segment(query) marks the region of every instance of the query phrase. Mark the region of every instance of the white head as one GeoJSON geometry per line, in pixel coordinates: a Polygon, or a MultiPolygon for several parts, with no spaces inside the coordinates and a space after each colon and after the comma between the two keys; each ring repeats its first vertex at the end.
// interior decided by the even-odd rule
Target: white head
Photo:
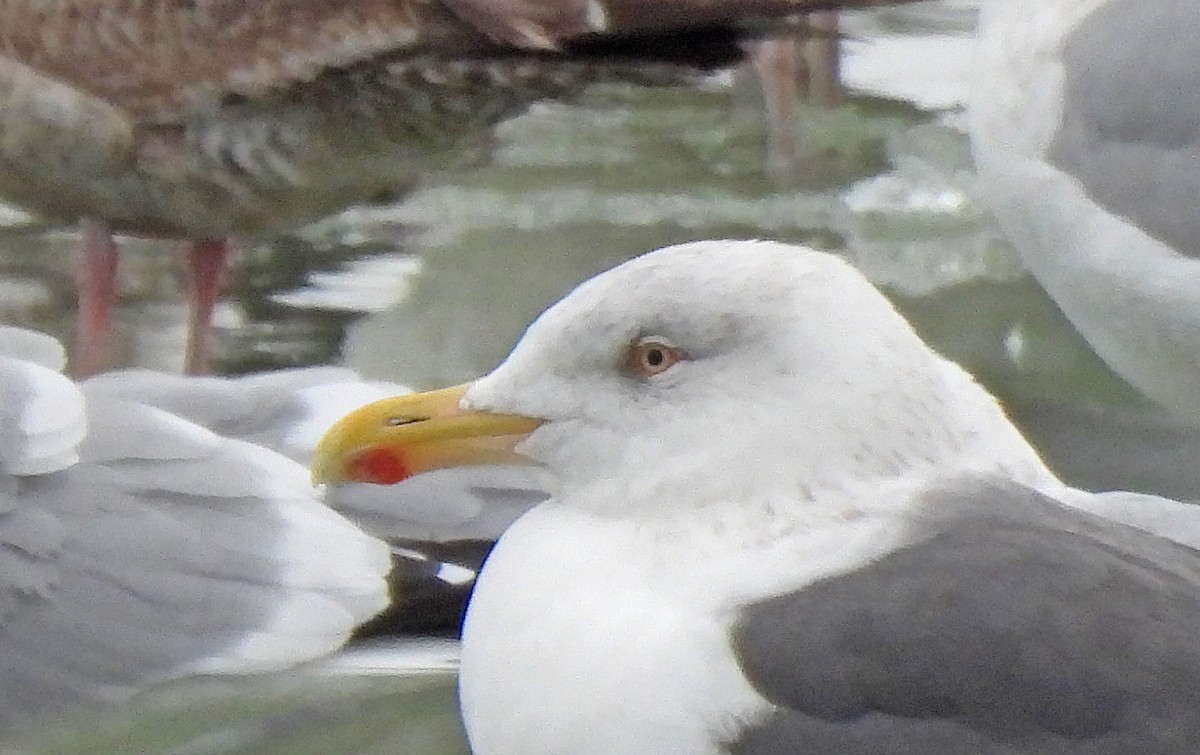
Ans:
{"type": "MultiPolygon", "coordinates": [[[[696,501],[743,498],[756,488],[812,497],[847,477],[890,477],[918,465],[954,457],[977,429],[962,424],[963,390],[977,403],[982,393],[964,373],[951,367],[929,349],[877,290],[841,258],[801,247],[769,242],[704,241],[666,248],[632,260],[585,283],[535,321],[506,361],[466,391],[463,408],[547,419],[516,450],[548,466],[577,499],[598,507],[621,505],[620,480],[650,481],[664,501],[686,496],[696,501]],[[650,349],[678,362],[666,368],[640,363],[650,349]]],[[[996,421],[1009,426],[988,398],[996,421]]]]}
{"type": "MultiPolygon", "coordinates": [[[[796,246],[760,241],[706,241],[666,248],[640,257],[587,281],[536,320],[505,362],[464,390],[437,395],[455,401],[454,409],[385,405],[349,423],[359,428],[390,426],[364,440],[361,430],[335,429],[324,445],[324,458],[361,458],[403,436],[407,451],[396,467],[433,466],[415,458],[448,437],[438,429],[441,419],[488,418],[490,436],[522,434],[515,451],[545,465],[562,486],[560,499],[603,516],[690,516],[699,508],[758,500],[761,510],[844,493],[847,485],[873,484],[937,466],[952,474],[969,455],[975,470],[1045,470],[990,397],[969,376],[931,351],[883,296],[840,257],[796,246]]],[[[354,477],[331,470],[348,465],[321,462],[321,479],[354,477]]],[[[439,456],[435,464],[462,463],[472,454],[439,456]]]]}

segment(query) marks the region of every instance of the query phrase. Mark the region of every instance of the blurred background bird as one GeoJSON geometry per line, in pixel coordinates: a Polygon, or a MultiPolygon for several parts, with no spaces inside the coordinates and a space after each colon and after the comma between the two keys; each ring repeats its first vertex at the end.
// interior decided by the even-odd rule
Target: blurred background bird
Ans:
{"type": "Polygon", "coordinates": [[[742,55],[741,38],[764,29],[762,22],[832,5],[866,5],[870,0],[444,0],[432,3],[412,0],[199,0],[186,4],[157,0],[113,4],[104,0],[15,1],[0,5],[0,100],[0,195],[47,219],[81,223],[82,247],[78,270],[79,318],[71,372],[84,376],[105,368],[117,272],[115,233],[185,239],[190,292],[189,338],[183,366],[191,373],[208,369],[210,323],[231,248],[229,239],[256,237],[288,229],[354,204],[388,201],[402,195],[425,175],[472,159],[486,150],[490,127],[540,99],[573,95],[591,83],[611,81],[669,85],[734,62],[742,55]]]}
{"type": "Polygon", "coordinates": [[[224,437],[150,405],[112,395],[91,395],[60,373],[65,353],[55,340],[26,330],[0,328],[0,675],[0,721],[8,733],[79,705],[119,701],[143,686],[186,675],[275,670],[323,656],[343,646],[356,627],[379,613],[389,603],[386,578],[392,564],[388,547],[324,505],[309,484],[305,467],[260,445],[224,437]]]}
{"type": "Polygon", "coordinates": [[[27,330],[0,326],[0,608],[0,720],[11,730],[82,705],[123,700],[137,689],[185,675],[271,671],[330,654],[356,636],[416,633],[456,636],[469,590],[487,549],[511,521],[544,497],[534,468],[478,469],[420,480],[399,487],[347,486],[321,501],[305,468],[320,435],[344,412],[407,387],[362,381],[347,368],[313,368],[231,378],[182,376],[146,371],[112,372],[78,383],[61,374],[66,350],[52,338],[27,330]]]}

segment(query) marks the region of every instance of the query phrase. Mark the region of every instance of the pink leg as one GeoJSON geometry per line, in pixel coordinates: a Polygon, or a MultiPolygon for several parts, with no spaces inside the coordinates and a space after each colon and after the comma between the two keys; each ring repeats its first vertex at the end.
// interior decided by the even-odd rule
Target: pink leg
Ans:
{"type": "Polygon", "coordinates": [[[110,230],[103,222],[85,218],[81,224],[81,250],[76,272],[79,312],[71,372],[77,377],[86,377],[105,369],[108,365],[112,326],[112,313],[116,298],[118,250],[110,230]]]}
{"type": "Polygon", "coordinates": [[[186,256],[189,279],[189,290],[190,306],[187,343],[184,368],[187,374],[202,374],[208,372],[211,343],[211,322],[214,309],[222,289],[226,267],[232,248],[228,240],[210,240],[196,241],[187,247],[186,256]]]}
{"type": "Polygon", "coordinates": [[[837,11],[821,11],[810,13],[809,24],[815,35],[807,41],[806,50],[810,72],[809,88],[811,101],[821,106],[832,106],[840,104],[845,100],[845,92],[841,84],[840,67],[841,60],[840,55],[839,23],[837,11]]]}
{"type": "Polygon", "coordinates": [[[800,87],[805,80],[805,60],[801,51],[801,41],[793,35],[768,38],[755,42],[750,56],[762,90],[766,115],[768,173],[776,180],[787,183],[794,178],[797,166],[795,122],[796,111],[800,101],[800,87]]]}

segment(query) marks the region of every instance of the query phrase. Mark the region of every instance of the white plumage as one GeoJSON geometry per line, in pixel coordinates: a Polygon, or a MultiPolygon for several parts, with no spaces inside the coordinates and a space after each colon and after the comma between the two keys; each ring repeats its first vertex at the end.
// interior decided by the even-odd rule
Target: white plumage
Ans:
{"type": "Polygon", "coordinates": [[[0,330],[0,625],[0,719],[9,729],[80,703],[118,699],[140,686],[186,673],[266,671],[317,657],[341,647],[353,629],[387,605],[386,575],[391,567],[389,548],[319,502],[302,465],[260,446],[224,437],[165,411],[122,397],[90,394],[56,371],[63,366],[61,348],[51,339],[14,328],[0,330]]]}
{"type": "Polygon", "coordinates": [[[1193,208],[1200,182],[1200,84],[1191,62],[1200,50],[1190,32],[1200,21],[1200,6],[1176,0],[1146,4],[1124,0],[986,0],[981,9],[977,75],[969,108],[972,144],[984,196],[1030,271],[1102,359],[1130,384],[1181,418],[1200,422],[1200,310],[1200,228],[1193,208]]]}
{"type": "Polygon", "coordinates": [[[994,401],[967,373],[934,353],[871,285],[839,257],[766,242],[700,242],[653,252],[586,282],[535,321],[508,359],[464,393],[461,410],[543,420],[516,449],[547,467],[561,487],[507,530],[486,564],[469,607],[462,654],[461,701],[473,749],[479,754],[875,752],[884,741],[904,752],[956,753],[1010,745],[1032,753],[1119,752],[1132,741],[1192,741],[1200,736],[1175,715],[1190,704],[1172,677],[1153,676],[1165,657],[1192,659],[1189,627],[1200,604],[1200,553],[1146,533],[1157,531],[1181,543],[1200,544],[1197,509],[1172,501],[1128,494],[1097,496],[1068,488],[1048,471],[994,401]],[[660,370],[634,371],[628,360],[646,342],[680,357],[660,370]],[[1181,608],[1148,627],[1138,618],[1165,588],[1181,608]],[[1048,688],[1058,692],[1030,714],[1024,707],[1048,688]],[[1108,655],[1112,641],[1138,650],[1119,660],[1108,655]],[[1116,711],[1135,709],[1155,714],[1125,717],[1116,711]]]}

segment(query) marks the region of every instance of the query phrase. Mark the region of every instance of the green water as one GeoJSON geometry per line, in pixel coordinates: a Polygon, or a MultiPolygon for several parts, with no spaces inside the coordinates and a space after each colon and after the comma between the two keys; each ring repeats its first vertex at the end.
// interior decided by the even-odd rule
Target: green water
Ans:
{"type": "Polygon", "coordinates": [[[263,678],[236,680],[204,679],[174,684],[141,696],[121,708],[99,715],[79,715],[0,747],[0,752],[34,755],[297,755],[396,755],[402,753],[454,755],[468,751],[457,713],[454,679],[452,674],[425,674],[411,676],[326,677],[293,672],[263,678]]]}

